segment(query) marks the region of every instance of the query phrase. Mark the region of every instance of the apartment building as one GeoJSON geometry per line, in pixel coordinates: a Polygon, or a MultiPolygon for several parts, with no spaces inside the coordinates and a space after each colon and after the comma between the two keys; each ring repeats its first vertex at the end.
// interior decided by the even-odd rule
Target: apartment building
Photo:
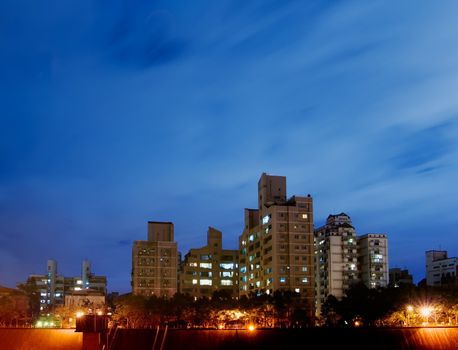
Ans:
{"type": "Polygon", "coordinates": [[[359,280],[358,276],[359,272],[358,266],[357,243],[356,231],[349,216],[345,213],[341,213],[336,215],[329,215],[325,225],[315,230],[315,265],[316,287],[316,306],[318,315],[321,311],[321,307],[330,294],[339,299],[345,295],[345,292],[351,285],[359,280]]]}
{"type": "Polygon", "coordinates": [[[140,240],[134,241],[132,251],[132,293],[136,295],[150,296],[155,295],[161,297],[172,297],[177,291],[177,269],[178,263],[177,244],[174,240],[174,227],[172,222],[164,222],[148,221],[148,239],[145,241],[140,240]]]}
{"type": "Polygon", "coordinates": [[[298,293],[306,304],[311,316],[314,311],[314,259],[313,236],[313,201],[310,195],[306,196],[293,196],[287,200],[286,177],[269,175],[263,172],[258,183],[258,209],[245,209],[245,227],[239,239],[240,254],[239,259],[239,296],[248,295],[272,294],[276,291],[290,291],[298,293]]]}
{"type": "Polygon", "coordinates": [[[35,274],[28,277],[27,284],[35,288],[40,297],[40,312],[51,311],[55,306],[64,306],[66,297],[76,294],[83,296],[88,295],[96,295],[105,298],[107,290],[107,280],[106,276],[97,276],[91,272],[91,265],[88,260],[84,260],[82,264],[82,271],[81,276],[73,277],[65,277],[58,274],[57,263],[55,260],[47,260],[47,273],[43,275],[39,275],[35,274]]]}
{"type": "Polygon", "coordinates": [[[369,288],[387,287],[389,283],[389,275],[388,270],[389,266],[388,261],[388,240],[386,234],[376,233],[370,233],[358,237],[358,259],[361,281],[369,288]]]}
{"type": "Polygon", "coordinates": [[[458,283],[458,257],[448,257],[448,252],[443,250],[431,250],[425,252],[426,264],[426,281],[428,286],[441,286],[447,284],[454,284],[458,283]]]}
{"type": "Polygon", "coordinates": [[[210,226],[207,232],[207,245],[201,248],[192,249],[186,254],[183,262],[181,263],[179,276],[180,280],[180,292],[188,294],[196,298],[205,297],[211,297],[215,291],[225,291],[229,295],[234,298],[238,297],[238,250],[231,250],[223,249],[222,244],[222,232],[210,226]]]}

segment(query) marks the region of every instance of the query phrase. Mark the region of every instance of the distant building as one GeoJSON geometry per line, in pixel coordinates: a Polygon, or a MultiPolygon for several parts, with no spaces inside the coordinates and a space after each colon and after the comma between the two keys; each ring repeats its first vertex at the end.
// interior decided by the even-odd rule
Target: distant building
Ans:
{"type": "Polygon", "coordinates": [[[336,215],[329,215],[325,225],[315,230],[315,249],[316,299],[317,312],[320,313],[321,307],[329,295],[341,299],[349,287],[358,280],[359,271],[358,267],[357,242],[356,233],[349,216],[345,213],[341,213],[336,215]]]}
{"type": "Polygon", "coordinates": [[[409,272],[407,269],[395,268],[390,268],[389,271],[389,285],[392,287],[398,287],[402,285],[413,285],[413,277],[409,272]]]}
{"type": "Polygon", "coordinates": [[[457,284],[458,268],[458,257],[453,257],[449,258],[447,251],[431,250],[425,252],[426,258],[426,282],[428,286],[441,286],[447,284],[457,284]]]}
{"type": "Polygon", "coordinates": [[[207,233],[207,245],[201,248],[196,249],[192,249],[186,254],[180,270],[180,292],[189,294],[195,297],[211,297],[214,291],[226,291],[231,297],[238,297],[238,250],[228,250],[222,248],[222,232],[210,226],[207,233]]]}
{"type": "Polygon", "coordinates": [[[366,234],[357,238],[358,242],[358,260],[360,271],[360,277],[362,282],[369,288],[387,287],[389,282],[388,265],[388,240],[386,234],[376,233],[369,233],[371,234],[366,234]]]}
{"type": "Polygon", "coordinates": [[[150,296],[155,295],[161,297],[172,297],[177,291],[177,271],[178,265],[177,244],[174,240],[174,227],[172,222],[156,222],[150,221],[148,224],[148,241],[134,241],[132,252],[132,292],[136,295],[150,296]]]}
{"type": "Polygon", "coordinates": [[[106,296],[98,292],[94,291],[81,291],[65,295],[65,306],[69,307],[74,308],[82,307],[91,309],[95,314],[96,310],[103,310],[105,305],[106,300],[106,296]]]}
{"type": "Polygon", "coordinates": [[[276,291],[289,291],[299,293],[304,302],[308,305],[309,316],[314,315],[314,260],[313,237],[313,201],[311,197],[294,196],[287,200],[286,177],[282,176],[274,176],[263,173],[258,183],[258,209],[245,209],[245,227],[239,239],[240,296],[253,294],[255,295],[270,294],[276,291]]]}
{"type": "Polygon", "coordinates": [[[65,277],[58,274],[57,267],[57,262],[54,260],[48,260],[47,265],[47,273],[44,275],[29,275],[27,285],[34,285],[40,297],[40,312],[50,311],[57,306],[61,306],[65,304],[65,296],[71,295],[76,292],[83,293],[96,293],[104,297],[106,294],[106,289],[107,281],[106,276],[97,276],[92,273],[90,269],[90,262],[86,260],[83,261],[82,268],[82,272],[81,276],[75,277],[65,277]]]}

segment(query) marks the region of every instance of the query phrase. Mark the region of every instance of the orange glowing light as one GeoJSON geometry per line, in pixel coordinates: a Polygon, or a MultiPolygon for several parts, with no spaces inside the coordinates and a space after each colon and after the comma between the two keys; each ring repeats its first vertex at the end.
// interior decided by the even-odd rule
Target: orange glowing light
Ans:
{"type": "Polygon", "coordinates": [[[252,324],[251,323],[248,327],[248,330],[251,332],[255,330],[255,326],[252,324]]]}

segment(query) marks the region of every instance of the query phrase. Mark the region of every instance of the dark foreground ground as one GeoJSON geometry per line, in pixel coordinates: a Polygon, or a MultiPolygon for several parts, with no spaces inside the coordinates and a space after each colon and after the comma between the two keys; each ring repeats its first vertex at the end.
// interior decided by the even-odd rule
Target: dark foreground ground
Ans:
{"type": "MultiPolygon", "coordinates": [[[[245,330],[170,330],[164,335],[164,329],[158,333],[154,330],[141,330],[119,329],[111,345],[111,350],[159,350],[163,345],[163,350],[192,350],[229,349],[233,350],[278,349],[282,350],[291,349],[319,348],[324,349],[394,349],[419,349],[444,350],[453,349],[458,350],[458,328],[384,328],[320,329],[322,328],[289,330],[278,329],[256,330],[252,332],[245,330]]],[[[0,329],[0,350],[82,350],[82,334],[69,330],[17,329],[0,329]]]]}

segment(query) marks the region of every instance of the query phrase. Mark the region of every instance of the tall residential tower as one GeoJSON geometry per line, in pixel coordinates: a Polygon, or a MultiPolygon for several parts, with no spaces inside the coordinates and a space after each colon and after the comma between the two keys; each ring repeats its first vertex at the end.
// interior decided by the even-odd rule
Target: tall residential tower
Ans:
{"type": "Polygon", "coordinates": [[[240,296],[252,294],[270,294],[276,291],[290,291],[298,293],[307,304],[310,317],[314,311],[314,263],[313,234],[313,202],[311,196],[294,196],[287,200],[286,183],[286,176],[274,176],[263,173],[258,183],[258,209],[245,209],[245,227],[239,239],[240,253],[239,261],[240,277],[240,296]]]}
{"type": "Polygon", "coordinates": [[[316,255],[315,256],[316,262],[315,266],[316,282],[316,295],[317,309],[319,313],[323,304],[330,294],[339,299],[343,297],[345,292],[352,284],[358,280],[357,240],[356,233],[349,216],[345,213],[341,213],[336,215],[329,215],[325,225],[315,230],[316,255]]]}
{"type": "Polygon", "coordinates": [[[132,290],[133,294],[138,295],[150,296],[155,295],[161,297],[172,297],[177,291],[177,244],[174,240],[174,227],[172,222],[156,222],[150,221],[148,224],[148,241],[134,241],[132,252],[132,290]]]}

